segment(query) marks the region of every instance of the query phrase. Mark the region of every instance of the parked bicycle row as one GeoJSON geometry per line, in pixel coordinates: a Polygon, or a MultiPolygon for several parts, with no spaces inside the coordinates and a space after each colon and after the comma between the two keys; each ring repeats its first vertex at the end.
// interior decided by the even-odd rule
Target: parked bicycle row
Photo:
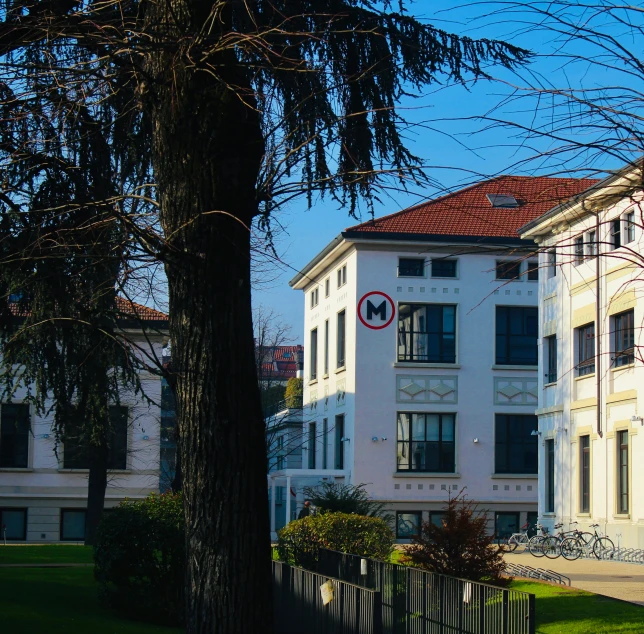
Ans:
{"type": "MultiPolygon", "coordinates": [[[[534,557],[544,557],[555,559],[561,556],[568,560],[575,560],[582,556],[588,556],[592,555],[598,559],[605,558],[606,554],[614,550],[614,542],[597,530],[600,524],[594,524],[589,527],[594,529],[594,533],[582,531],[576,528],[563,532],[563,523],[559,523],[554,527],[557,532],[549,535],[547,528],[538,523],[536,527],[538,531],[536,536],[528,537],[529,524],[522,526],[522,532],[512,534],[507,541],[507,548],[509,552],[528,550],[534,557]]],[[[570,524],[576,525],[577,521],[570,524]]]]}

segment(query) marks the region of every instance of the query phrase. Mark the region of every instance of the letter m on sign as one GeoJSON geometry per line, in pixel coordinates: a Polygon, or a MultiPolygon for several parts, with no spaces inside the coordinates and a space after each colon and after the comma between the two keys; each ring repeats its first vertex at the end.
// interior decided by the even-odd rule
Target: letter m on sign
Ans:
{"type": "Polygon", "coordinates": [[[386,321],[387,305],[386,300],[383,300],[381,304],[377,307],[369,300],[367,300],[367,320],[371,320],[375,315],[380,315],[381,321],[386,321]]]}

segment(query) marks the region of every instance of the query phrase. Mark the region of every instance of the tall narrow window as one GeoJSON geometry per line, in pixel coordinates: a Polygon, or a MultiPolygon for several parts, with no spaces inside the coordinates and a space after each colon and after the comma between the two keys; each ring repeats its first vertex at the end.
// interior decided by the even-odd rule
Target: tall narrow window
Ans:
{"type": "Polygon", "coordinates": [[[624,243],[629,243],[635,241],[635,216],[634,212],[629,212],[624,215],[624,243]]]}
{"type": "Polygon", "coordinates": [[[550,278],[556,276],[557,272],[557,258],[556,249],[552,249],[547,252],[548,266],[548,277],[550,278]]]}
{"type": "Polygon", "coordinates": [[[634,362],[634,311],[630,310],[615,316],[612,318],[614,335],[613,336],[613,343],[614,363],[616,367],[628,365],[634,362]]]}
{"type": "Polygon", "coordinates": [[[538,309],[534,307],[520,307],[496,306],[496,363],[500,365],[537,365],[538,359],[538,309]]]}
{"type": "Polygon", "coordinates": [[[617,218],[611,222],[611,233],[612,241],[611,239],[613,249],[618,249],[621,245],[621,219],[617,218]]]}
{"type": "Polygon", "coordinates": [[[0,409],[0,468],[28,468],[28,457],[30,422],[29,404],[1,404],[0,409]]]}
{"type": "Polygon", "coordinates": [[[537,474],[537,436],[531,433],[537,429],[537,417],[533,415],[496,414],[495,419],[495,473],[528,474],[537,474]]]}
{"type": "Polygon", "coordinates": [[[620,514],[625,514],[629,512],[629,463],[628,430],[617,432],[618,471],[617,512],[620,514]]]}
{"type": "Polygon", "coordinates": [[[595,373],[595,324],[591,323],[576,329],[577,335],[577,369],[579,377],[595,373]]]}
{"type": "Polygon", "coordinates": [[[308,436],[308,469],[315,469],[316,463],[316,423],[314,422],[309,423],[308,436]]]}
{"type": "Polygon", "coordinates": [[[346,264],[339,269],[337,271],[337,287],[339,288],[345,284],[346,284],[347,278],[347,269],[346,264]]]}
{"type": "Polygon", "coordinates": [[[553,383],[557,381],[557,343],[556,334],[545,338],[547,345],[547,371],[545,375],[545,383],[553,383]]]}
{"type": "Polygon", "coordinates": [[[537,261],[527,261],[527,277],[528,281],[539,281],[539,266],[537,261]]]}
{"type": "Polygon", "coordinates": [[[585,435],[580,437],[580,512],[586,513],[590,513],[590,435],[585,435]]]}
{"type": "Polygon", "coordinates": [[[574,247],[574,257],[576,266],[584,262],[584,240],[583,236],[575,238],[574,247]]]}
{"type": "Polygon", "coordinates": [[[317,377],[317,363],[318,333],[317,328],[310,331],[310,379],[314,381],[317,377]]]}
{"type": "Polygon", "coordinates": [[[344,310],[337,314],[337,368],[344,368],[346,361],[345,357],[346,349],[346,342],[345,338],[346,334],[345,330],[346,312],[344,310]]]}
{"type": "Polygon", "coordinates": [[[324,367],[324,376],[328,375],[329,371],[329,320],[327,319],[324,325],[324,361],[323,359],[324,367]]]}
{"type": "Polygon", "coordinates": [[[328,469],[328,419],[324,417],[322,424],[322,469],[328,469]]]}
{"type": "Polygon", "coordinates": [[[587,251],[587,256],[590,258],[597,256],[596,232],[597,231],[593,230],[587,233],[586,247],[587,251]]]}
{"type": "Polygon", "coordinates": [[[319,301],[319,288],[315,288],[310,294],[311,298],[310,305],[311,303],[311,308],[313,308],[318,305],[319,301]]]}
{"type": "Polygon", "coordinates": [[[325,283],[325,298],[328,298],[330,295],[330,278],[326,278],[325,283]]]}
{"type": "Polygon", "coordinates": [[[456,305],[426,304],[401,304],[399,308],[398,327],[398,362],[410,361],[428,363],[456,363],[456,305]]]}
{"type": "Polygon", "coordinates": [[[554,484],[555,472],[555,464],[554,439],[549,439],[545,441],[546,469],[546,500],[545,511],[551,513],[555,511],[555,488],[554,484]]]}
{"type": "Polygon", "coordinates": [[[344,446],[345,444],[344,415],[337,415],[335,418],[335,469],[344,469],[344,446]]]}
{"type": "Polygon", "coordinates": [[[437,472],[450,473],[455,472],[455,414],[419,414],[408,412],[399,412],[397,423],[397,471],[437,472]]]}

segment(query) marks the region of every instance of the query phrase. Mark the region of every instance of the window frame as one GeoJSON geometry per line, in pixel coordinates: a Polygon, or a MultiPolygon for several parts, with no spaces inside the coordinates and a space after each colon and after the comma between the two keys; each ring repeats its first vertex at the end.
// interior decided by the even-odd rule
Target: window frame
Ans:
{"type": "Polygon", "coordinates": [[[398,312],[397,329],[397,363],[448,364],[456,364],[458,352],[457,346],[458,336],[458,304],[447,303],[399,302],[397,308],[398,312]],[[424,319],[425,330],[417,330],[401,331],[401,323],[408,319],[413,324],[415,311],[425,309],[424,319]],[[429,331],[429,311],[440,309],[440,330],[429,331]],[[423,338],[426,342],[426,354],[414,354],[414,337],[423,338]],[[446,322],[450,318],[445,313],[446,308],[453,308],[453,332],[446,329],[446,322]],[[437,336],[438,350],[436,355],[431,356],[429,341],[437,336]],[[403,316],[403,307],[410,307],[410,313],[403,316]],[[450,336],[453,341],[453,354],[449,348],[450,336]],[[401,345],[401,337],[404,337],[405,343],[401,345]]]}
{"type": "Polygon", "coordinates": [[[579,485],[580,489],[579,508],[579,512],[584,513],[590,513],[590,504],[591,482],[592,471],[591,470],[590,435],[587,434],[579,436],[579,485]]]}
{"type": "Polygon", "coordinates": [[[330,277],[327,277],[325,280],[325,298],[329,298],[330,296],[330,277]]]}
{"type": "Polygon", "coordinates": [[[456,412],[426,412],[398,411],[396,423],[396,472],[401,473],[456,473],[457,457],[457,416],[456,412]],[[425,468],[414,468],[414,462],[412,456],[414,444],[424,444],[425,468]],[[438,441],[427,440],[427,420],[428,416],[438,416],[438,441]],[[413,439],[413,430],[414,416],[423,417],[424,435],[424,440],[413,439]],[[444,417],[450,417],[452,428],[452,440],[444,440],[443,435],[444,417]],[[430,453],[427,448],[430,443],[437,445],[436,452],[437,462],[434,468],[430,467],[427,457],[430,453]],[[401,422],[401,416],[408,416],[408,436],[406,440],[400,440],[401,422]],[[400,456],[405,454],[405,448],[408,455],[407,461],[408,467],[400,466],[400,456]],[[451,450],[451,464],[445,465],[445,447],[451,450]],[[403,447],[402,454],[400,450],[401,444],[403,447]]]}
{"type": "Polygon", "coordinates": [[[619,248],[623,245],[622,238],[622,228],[621,226],[622,222],[621,218],[617,218],[610,221],[610,235],[611,239],[610,242],[612,250],[615,250],[619,248]]]}
{"type": "Polygon", "coordinates": [[[10,403],[0,403],[0,470],[5,469],[22,469],[29,470],[31,462],[31,446],[32,414],[30,404],[22,402],[12,402],[10,403]],[[4,444],[9,442],[6,438],[3,442],[3,420],[6,408],[15,408],[18,410],[22,410],[26,411],[26,418],[21,420],[21,416],[16,415],[14,419],[17,423],[26,422],[27,426],[26,430],[20,431],[16,423],[15,430],[15,433],[11,434],[13,438],[13,448],[10,463],[4,463],[4,444]],[[22,437],[22,445],[26,441],[24,464],[17,464],[16,456],[20,454],[20,449],[16,450],[16,439],[18,436],[22,437]]]}
{"type": "Polygon", "coordinates": [[[398,259],[397,276],[400,278],[426,278],[426,261],[424,257],[415,258],[399,256],[398,259]],[[420,269],[418,274],[407,272],[412,270],[411,268],[407,269],[403,268],[401,264],[402,261],[413,262],[420,262],[420,269]]]}
{"type": "Polygon", "coordinates": [[[345,414],[337,414],[335,417],[335,439],[334,462],[334,468],[338,470],[343,470],[345,462],[344,449],[345,441],[343,440],[345,432],[345,414]]]}
{"type": "Polygon", "coordinates": [[[545,504],[545,513],[555,513],[555,443],[554,438],[546,438],[544,442],[546,469],[545,486],[545,494],[544,498],[545,504]]]}
{"type": "Polygon", "coordinates": [[[319,303],[319,288],[315,287],[311,292],[311,300],[310,305],[311,309],[315,308],[319,303]]]}
{"type": "Polygon", "coordinates": [[[597,256],[598,252],[597,243],[597,234],[596,230],[591,230],[586,233],[586,239],[585,243],[586,249],[586,258],[591,259],[597,256]]]}
{"type": "Polygon", "coordinates": [[[316,422],[309,422],[308,429],[308,469],[312,469],[312,470],[316,468],[316,422]]]}
{"type": "Polygon", "coordinates": [[[21,542],[27,540],[29,512],[27,507],[4,507],[0,507],[0,541],[4,539],[4,528],[5,523],[3,515],[4,512],[22,512],[24,518],[23,527],[23,532],[22,537],[6,537],[7,542],[21,542]]]}
{"type": "Polygon", "coordinates": [[[611,343],[612,361],[615,368],[621,368],[632,364],[636,361],[634,356],[635,348],[634,309],[632,309],[610,316],[612,329],[611,343]],[[623,346],[629,343],[626,339],[630,340],[630,345],[623,346]]]}
{"type": "Polygon", "coordinates": [[[583,235],[575,238],[574,245],[574,262],[576,266],[582,265],[585,260],[585,240],[583,235]]]}
{"type": "Polygon", "coordinates": [[[526,269],[525,274],[527,281],[532,282],[539,282],[539,265],[538,260],[528,260],[526,264],[526,269]]]}
{"type": "Polygon", "coordinates": [[[494,353],[495,365],[510,366],[533,366],[538,367],[538,308],[534,306],[519,306],[495,305],[495,340],[494,353]],[[524,358],[516,358],[517,353],[513,352],[513,339],[532,337],[527,331],[528,319],[535,319],[534,349],[533,360],[524,358]],[[513,312],[522,311],[523,334],[512,333],[513,312]],[[505,332],[499,333],[499,327],[501,323],[500,315],[505,311],[504,324],[505,332]]]}
{"type": "Polygon", "coordinates": [[[521,281],[521,260],[495,260],[495,280],[500,281],[521,281]],[[500,272],[508,273],[508,277],[500,275],[500,272]]]}
{"type": "Polygon", "coordinates": [[[411,539],[415,537],[419,536],[421,530],[422,524],[422,511],[410,510],[397,510],[395,519],[396,525],[396,539],[411,539]],[[416,529],[416,533],[400,534],[399,529],[399,516],[403,515],[409,515],[417,517],[416,529]]]}
{"type": "Polygon", "coordinates": [[[322,418],[322,437],[323,435],[322,444],[322,469],[328,469],[328,418],[322,418]]]}
{"type": "Polygon", "coordinates": [[[459,279],[458,258],[432,258],[430,264],[430,277],[433,279],[459,279]],[[454,275],[439,275],[434,273],[434,264],[441,264],[448,263],[453,264],[454,270],[454,275]]]}
{"type": "Polygon", "coordinates": [[[596,352],[595,341],[596,337],[595,330],[595,322],[593,321],[578,327],[574,329],[576,333],[575,338],[577,347],[575,368],[578,377],[593,375],[595,372],[596,358],[596,352]],[[592,329],[592,337],[588,334],[592,329]]]}
{"type": "Polygon", "coordinates": [[[346,308],[337,313],[336,320],[336,370],[346,368],[346,308]],[[342,323],[342,328],[340,327],[342,323]]]}
{"type": "Polygon", "coordinates": [[[544,376],[546,386],[558,382],[557,353],[557,348],[558,348],[556,335],[551,335],[544,338],[547,343],[547,354],[548,360],[547,367],[547,371],[544,376]]]}
{"type": "Polygon", "coordinates": [[[624,244],[628,244],[635,241],[635,231],[636,227],[635,218],[635,211],[629,211],[624,214],[622,218],[623,218],[624,226],[623,230],[624,236],[624,244]]]}
{"type": "Polygon", "coordinates": [[[534,455],[534,471],[530,466],[526,466],[524,449],[524,465],[518,469],[514,468],[510,469],[512,454],[518,454],[517,446],[522,447],[529,447],[529,443],[524,440],[527,436],[525,429],[522,429],[523,436],[520,435],[521,442],[500,442],[499,431],[499,424],[502,418],[505,422],[505,438],[511,438],[511,426],[516,419],[522,419],[522,424],[531,426],[534,430],[538,430],[538,419],[536,415],[528,414],[495,413],[494,418],[494,464],[495,474],[503,475],[512,474],[531,475],[538,476],[538,436],[533,436],[530,432],[530,443],[534,443],[533,451],[534,455]],[[502,456],[507,466],[504,470],[500,465],[499,453],[502,448],[504,455],[502,456]]]}
{"type": "Polygon", "coordinates": [[[616,458],[617,471],[616,478],[616,513],[620,515],[625,515],[630,513],[630,450],[629,429],[616,430],[615,436],[617,453],[616,458]]]}
{"type": "Polygon", "coordinates": [[[557,255],[556,248],[548,250],[546,254],[547,256],[547,263],[548,279],[556,277],[557,273],[557,255]]]}
{"type": "Polygon", "coordinates": [[[339,289],[347,283],[347,265],[345,264],[337,269],[337,288],[339,289]]]}
{"type": "Polygon", "coordinates": [[[328,376],[329,372],[329,319],[326,319],[324,323],[324,346],[323,369],[323,376],[328,376]]]}
{"type": "Polygon", "coordinates": [[[84,540],[86,535],[87,525],[87,509],[83,508],[78,508],[71,507],[67,508],[60,508],[60,520],[59,535],[60,541],[80,542],[84,540]],[[64,537],[64,531],[63,533],[64,523],[64,514],[72,512],[77,513],[81,511],[84,515],[85,520],[83,537],[80,538],[76,537],[64,537]]]}
{"type": "Polygon", "coordinates": [[[309,361],[310,365],[309,372],[309,380],[313,381],[317,380],[318,351],[318,328],[316,327],[310,330],[309,344],[310,342],[309,361]]]}

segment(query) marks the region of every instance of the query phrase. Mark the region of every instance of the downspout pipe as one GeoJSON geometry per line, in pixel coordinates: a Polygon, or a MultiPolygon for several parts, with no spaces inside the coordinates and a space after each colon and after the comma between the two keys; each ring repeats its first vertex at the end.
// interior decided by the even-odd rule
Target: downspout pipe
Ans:
{"type": "Polygon", "coordinates": [[[596,242],[595,246],[596,272],[596,296],[595,337],[596,359],[595,363],[596,383],[596,427],[598,436],[603,439],[601,398],[602,394],[601,386],[602,372],[601,364],[602,352],[601,302],[600,257],[600,246],[599,233],[600,229],[599,210],[596,211],[595,238],[596,242]]]}

